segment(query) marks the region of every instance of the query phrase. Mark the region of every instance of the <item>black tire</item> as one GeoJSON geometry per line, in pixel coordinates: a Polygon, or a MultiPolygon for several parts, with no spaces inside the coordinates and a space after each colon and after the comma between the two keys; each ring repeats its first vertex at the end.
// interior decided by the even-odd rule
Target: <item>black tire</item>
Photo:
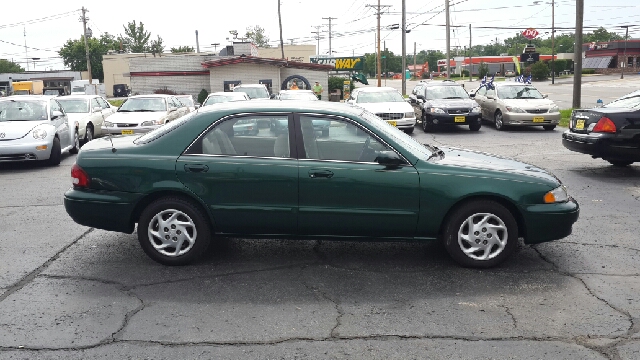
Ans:
{"type": "Polygon", "coordinates": [[[92,125],[90,124],[89,123],[86,127],[84,141],[84,143],[86,143],[94,139],[94,130],[92,125]]]}
{"type": "Polygon", "coordinates": [[[501,111],[498,110],[494,115],[494,123],[496,130],[500,131],[504,130],[503,116],[501,112],[501,111]]]}
{"type": "Polygon", "coordinates": [[[455,261],[464,267],[487,268],[498,265],[511,255],[517,247],[518,237],[518,225],[512,213],[503,206],[496,202],[488,200],[474,200],[463,204],[455,209],[446,221],[443,236],[444,245],[448,252],[455,261]],[[467,223],[468,219],[476,220],[488,215],[491,227],[480,227],[477,232],[472,232],[467,223]],[[487,259],[477,259],[480,249],[467,255],[461,248],[472,249],[468,244],[474,244],[488,249],[489,255],[487,259]],[[459,230],[462,234],[466,232],[470,239],[469,243],[458,237],[459,230]],[[502,246],[495,244],[491,244],[492,239],[500,239],[502,246]]]}
{"type": "Polygon", "coordinates": [[[543,125],[544,130],[551,131],[555,129],[556,127],[556,125],[543,125]]]}
{"type": "Polygon", "coordinates": [[[479,130],[481,127],[481,123],[479,122],[477,123],[470,123],[469,125],[469,129],[472,131],[479,131],[479,130]]]}
{"type": "Polygon", "coordinates": [[[432,121],[428,115],[427,114],[423,114],[422,121],[422,128],[425,133],[432,132],[434,131],[434,125],[432,121]]]}
{"type": "Polygon", "coordinates": [[[74,137],[74,146],[73,148],[69,150],[70,154],[76,154],[79,152],[80,146],[80,141],[78,132],[76,129],[74,137]]]}
{"type": "Polygon", "coordinates": [[[410,127],[412,128],[405,129],[404,132],[408,134],[412,134],[414,130],[414,127],[410,127]]]}
{"type": "Polygon", "coordinates": [[[58,137],[55,137],[52,144],[51,153],[49,159],[46,160],[46,164],[50,166],[56,166],[60,164],[61,158],[61,148],[60,141],[58,137]]]}
{"type": "MultiPolygon", "coordinates": [[[[164,265],[173,266],[187,265],[195,261],[205,253],[211,241],[211,227],[207,217],[201,210],[190,201],[176,197],[167,197],[156,200],[146,207],[139,218],[137,231],[139,243],[146,254],[155,261],[164,265]],[[161,245],[160,237],[150,237],[150,224],[152,229],[159,226],[156,216],[162,217],[176,213],[178,218],[185,222],[191,222],[191,226],[179,225],[171,228],[169,223],[164,229],[157,228],[157,234],[166,234],[168,241],[172,240],[178,244],[182,244],[181,249],[187,251],[182,254],[174,254],[179,250],[175,247],[165,247],[169,250],[173,249],[173,254],[167,255],[156,249],[152,244],[161,245]],[[183,244],[186,236],[194,237],[191,246],[183,244]]],[[[164,251],[168,254],[172,251],[164,251]]]]}
{"type": "Polygon", "coordinates": [[[324,129],[323,131],[322,129],[322,133],[321,136],[324,137],[329,137],[329,129],[324,129]]]}
{"type": "Polygon", "coordinates": [[[612,165],[618,167],[625,167],[630,165],[633,164],[633,161],[619,160],[605,160],[607,161],[612,165]]]}

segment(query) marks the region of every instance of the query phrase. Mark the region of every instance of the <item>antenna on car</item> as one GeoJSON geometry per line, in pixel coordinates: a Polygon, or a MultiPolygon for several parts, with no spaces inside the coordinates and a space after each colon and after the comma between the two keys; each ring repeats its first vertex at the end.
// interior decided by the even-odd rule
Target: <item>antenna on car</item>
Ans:
{"type": "Polygon", "coordinates": [[[114,153],[118,150],[114,147],[112,139],[112,134],[110,133],[108,133],[110,142],[111,142],[112,149],[112,153],[114,153]]]}

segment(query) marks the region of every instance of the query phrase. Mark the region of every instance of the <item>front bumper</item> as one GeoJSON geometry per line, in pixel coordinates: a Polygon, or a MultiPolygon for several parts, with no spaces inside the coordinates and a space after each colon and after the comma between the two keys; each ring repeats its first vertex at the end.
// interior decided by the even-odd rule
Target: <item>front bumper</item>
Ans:
{"type": "Polygon", "coordinates": [[[515,126],[535,126],[552,125],[556,125],[560,122],[561,114],[559,113],[543,113],[539,114],[525,113],[516,113],[505,112],[503,115],[503,121],[504,125],[515,126]],[[534,121],[534,118],[542,118],[542,121],[538,120],[534,121]]]}
{"type": "Polygon", "coordinates": [[[601,158],[611,160],[636,161],[640,161],[640,145],[636,144],[629,140],[625,141],[617,138],[615,134],[598,133],[582,134],[576,133],[566,130],[562,136],[562,143],[564,147],[572,151],[587,154],[597,158],[601,158]]]}
{"type": "Polygon", "coordinates": [[[403,119],[391,120],[383,120],[389,123],[391,123],[395,122],[395,126],[399,129],[404,130],[414,128],[416,122],[415,118],[401,118],[403,119]]]}
{"type": "Polygon", "coordinates": [[[480,123],[480,112],[471,112],[464,114],[450,114],[432,113],[428,113],[430,116],[434,124],[439,125],[466,125],[480,123]]]}
{"type": "Polygon", "coordinates": [[[118,126],[111,127],[107,127],[103,125],[101,128],[102,134],[123,135],[132,135],[129,131],[133,131],[133,134],[143,134],[158,128],[163,125],[142,126],[128,127],[116,127],[118,126]]]}
{"type": "Polygon", "coordinates": [[[528,244],[532,244],[546,242],[561,239],[571,234],[573,224],[578,220],[579,214],[579,204],[571,197],[568,202],[564,203],[548,204],[540,204],[525,206],[522,211],[525,227],[524,241],[528,244]]]}
{"type": "Polygon", "coordinates": [[[34,139],[31,134],[27,134],[26,136],[20,139],[12,140],[6,140],[0,141],[0,162],[17,162],[26,161],[45,160],[49,159],[53,142],[53,135],[41,140],[34,139]]]}
{"type": "Polygon", "coordinates": [[[64,194],[64,203],[65,209],[72,219],[78,224],[105,230],[128,233],[132,233],[135,225],[135,221],[132,217],[135,206],[141,197],[142,194],[106,191],[79,190],[72,188],[64,194]]]}

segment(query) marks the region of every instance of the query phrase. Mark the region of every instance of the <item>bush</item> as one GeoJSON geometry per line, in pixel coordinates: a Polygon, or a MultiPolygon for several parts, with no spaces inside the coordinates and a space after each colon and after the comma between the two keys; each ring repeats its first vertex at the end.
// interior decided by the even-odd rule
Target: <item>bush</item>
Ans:
{"type": "Polygon", "coordinates": [[[205,89],[202,89],[199,93],[197,97],[197,102],[201,104],[203,104],[209,94],[205,89]]]}
{"type": "Polygon", "coordinates": [[[549,68],[546,63],[540,61],[531,65],[531,75],[534,81],[535,80],[546,80],[548,77],[550,73],[549,68]]]}
{"type": "MultiPolygon", "coordinates": [[[[328,80],[329,90],[330,94],[334,90],[339,89],[342,94],[343,89],[344,81],[349,79],[345,77],[335,76],[330,76],[328,80]]],[[[351,81],[350,88],[351,92],[355,88],[354,81],[351,81]]]]}
{"type": "Polygon", "coordinates": [[[553,62],[549,61],[545,61],[549,67],[549,69],[557,73],[565,70],[569,67],[567,67],[568,63],[567,60],[561,59],[557,59],[553,62]]]}
{"type": "Polygon", "coordinates": [[[595,69],[582,69],[582,74],[595,74],[595,69]]]}
{"type": "Polygon", "coordinates": [[[170,90],[166,87],[162,88],[154,90],[154,94],[162,94],[173,95],[177,95],[177,92],[170,90]]]}
{"type": "Polygon", "coordinates": [[[450,78],[460,78],[460,74],[454,74],[456,73],[452,74],[451,74],[450,78]]]}
{"type": "Polygon", "coordinates": [[[489,73],[489,68],[487,64],[483,62],[481,62],[478,67],[478,77],[481,78],[482,78],[488,75],[489,73]]]}
{"type": "Polygon", "coordinates": [[[462,76],[465,77],[469,77],[469,71],[467,70],[462,70],[462,76]]]}

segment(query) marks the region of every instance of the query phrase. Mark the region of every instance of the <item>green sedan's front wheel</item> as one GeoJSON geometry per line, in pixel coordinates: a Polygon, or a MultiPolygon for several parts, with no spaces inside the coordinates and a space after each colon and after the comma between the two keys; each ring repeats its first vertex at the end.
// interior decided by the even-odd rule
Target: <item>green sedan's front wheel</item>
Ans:
{"type": "Polygon", "coordinates": [[[448,219],[444,232],[444,243],[447,250],[454,260],[465,267],[484,268],[493,267],[504,261],[517,247],[518,231],[517,223],[510,211],[503,206],[493,201],[485,200],[477,200],[463,204],[456,209],[448,219]]]}
{"type": "Polygon", "coordinates": [[[156,200],[146,207],[142,213],[138,225],[138,239],[144,252],[155,261],[165,265],[186,265],[196,260],[205,252],[209,245],[211,237],[211,232],[208,220],[199,208],[186,200],[174,197],[169,197],[156,200]]]}

